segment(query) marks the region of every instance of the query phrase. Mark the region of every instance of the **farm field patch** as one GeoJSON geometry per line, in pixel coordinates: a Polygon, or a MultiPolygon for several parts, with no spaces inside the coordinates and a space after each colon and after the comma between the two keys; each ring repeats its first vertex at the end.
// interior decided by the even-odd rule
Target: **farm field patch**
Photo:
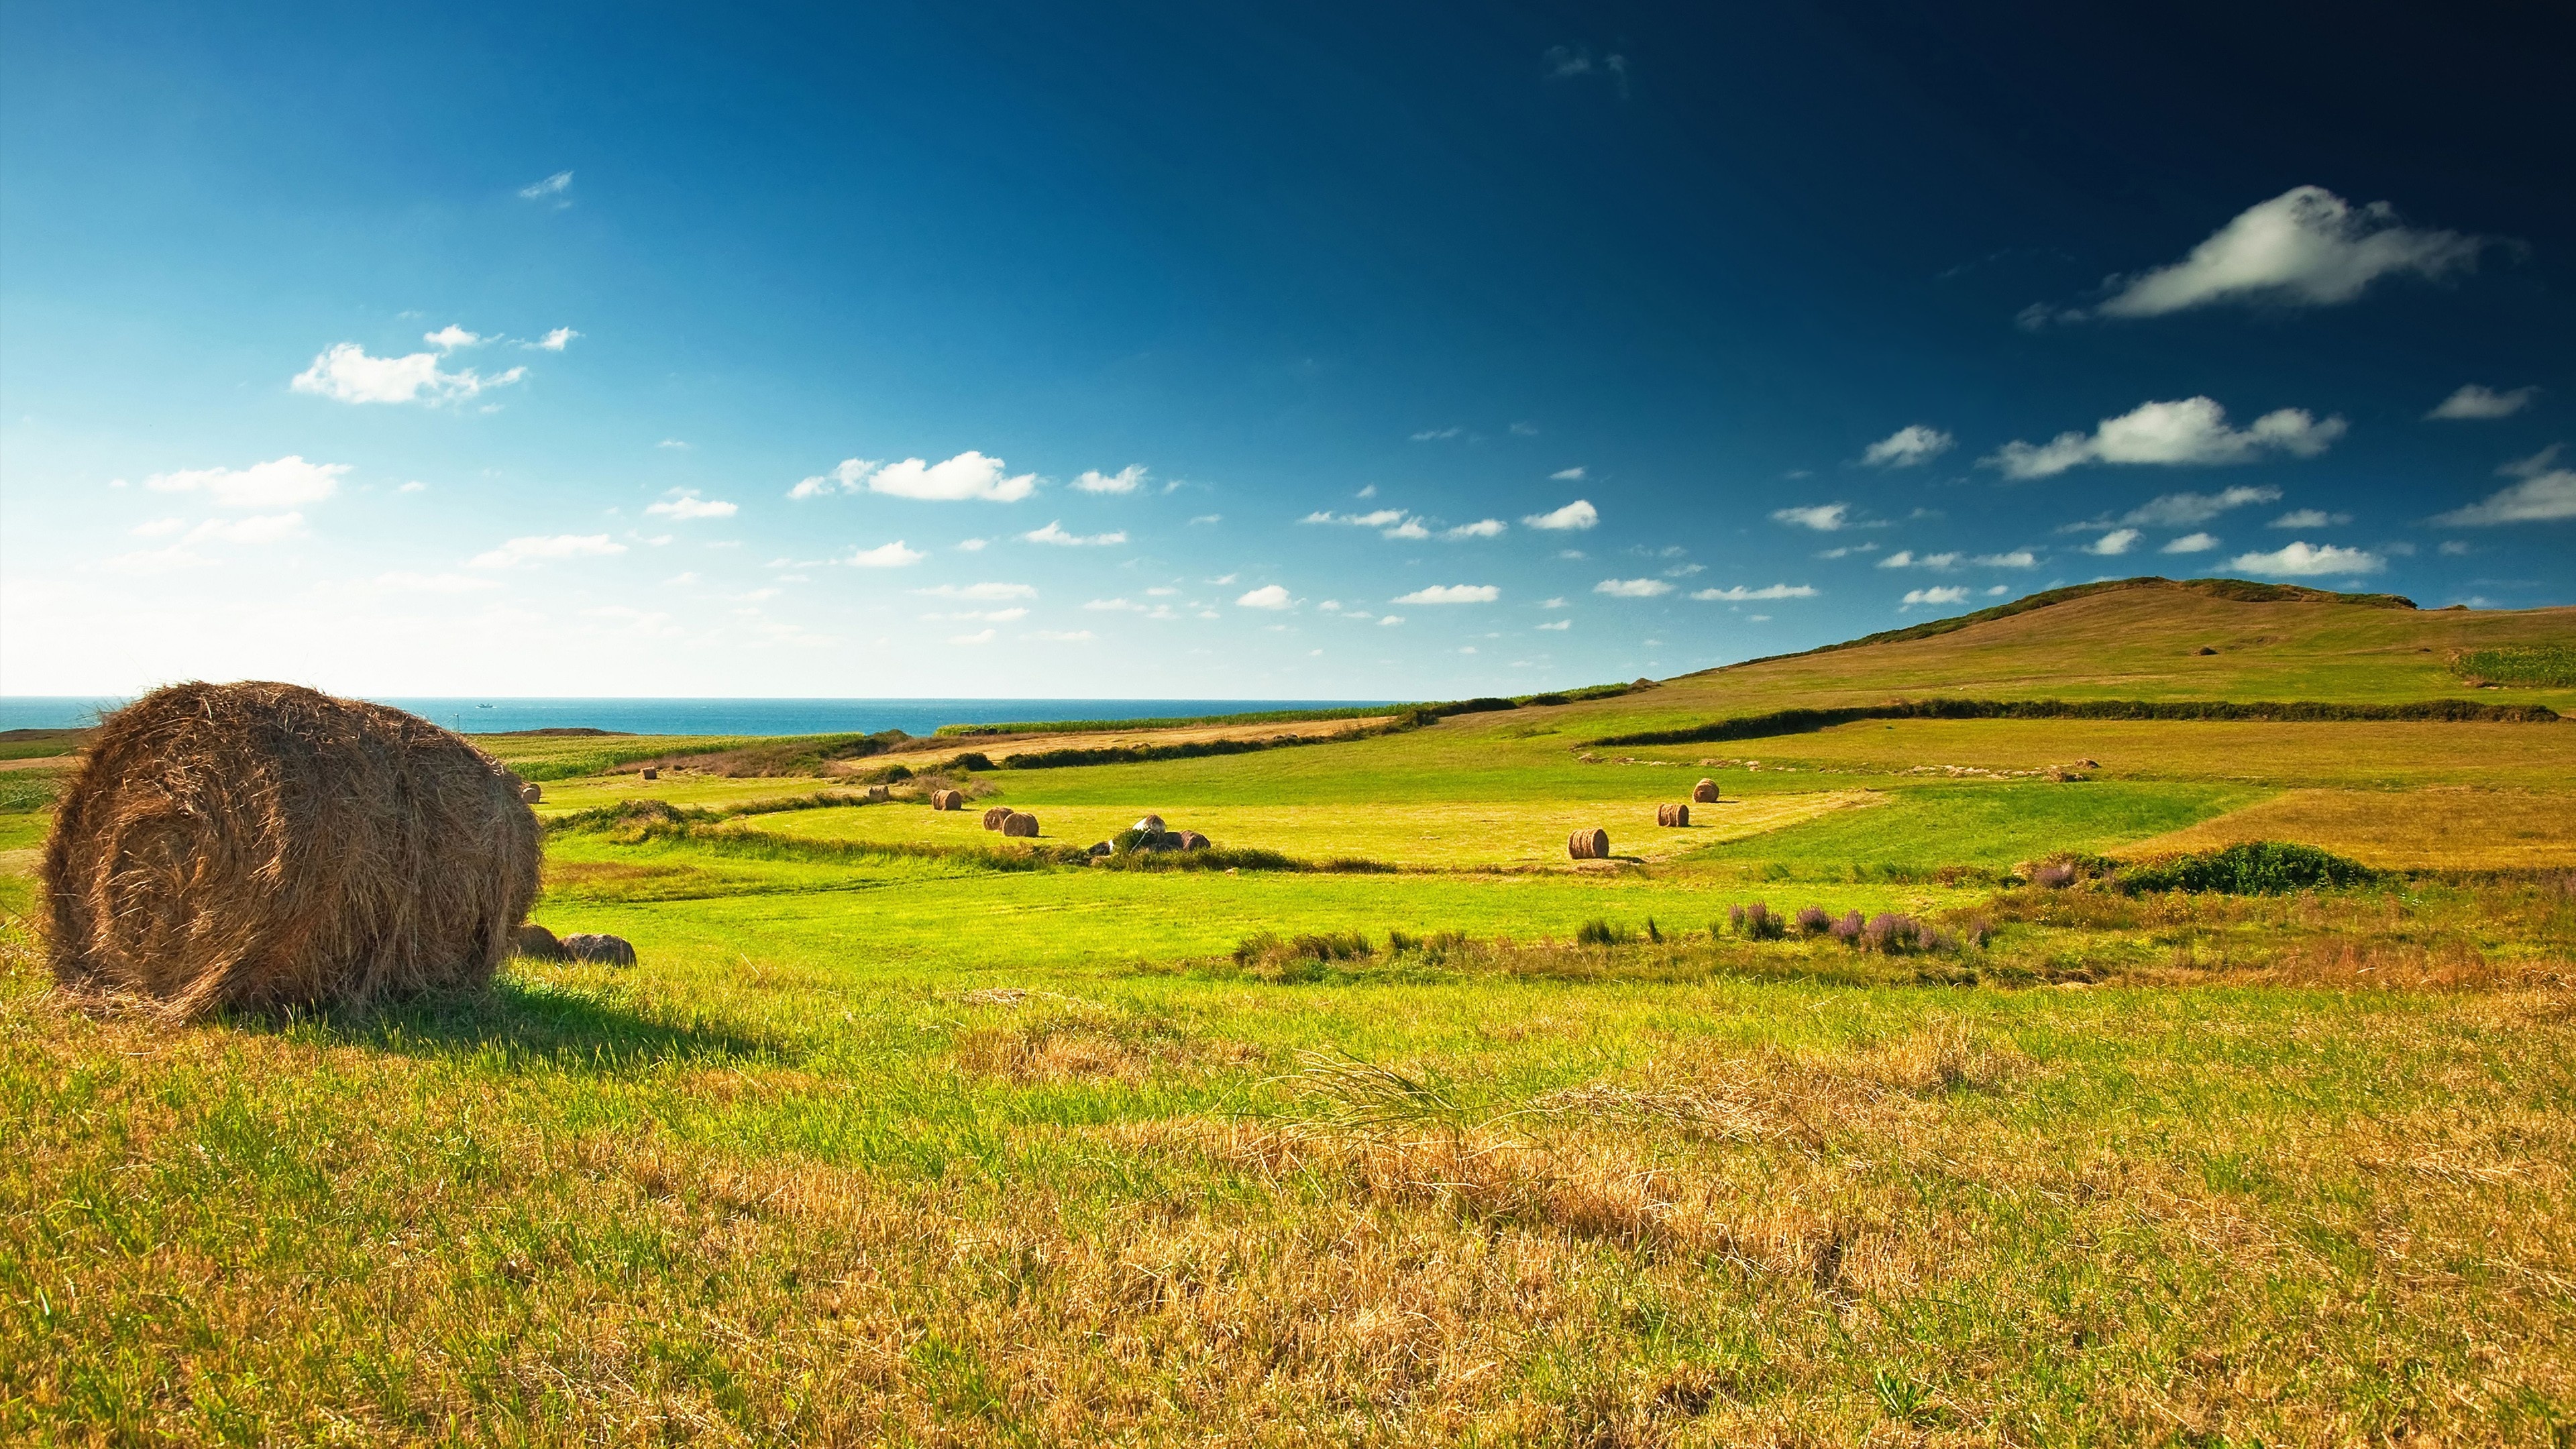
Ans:
{"type": "Polygon", "coordinates": [[[2497,870],[2576,869],[2576,791],[2428,788],[2408,791],[2293,790],[2170,833],[2116,847],[2120,855],[2213,849],[2239,840],[2282,839],[2314,844],[2378,868],[2396,870],[2497,870]]]}

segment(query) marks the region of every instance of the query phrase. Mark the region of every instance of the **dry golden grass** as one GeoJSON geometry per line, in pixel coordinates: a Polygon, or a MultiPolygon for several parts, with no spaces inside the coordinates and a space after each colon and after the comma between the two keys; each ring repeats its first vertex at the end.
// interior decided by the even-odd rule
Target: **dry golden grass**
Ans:
{"type": "Polygon", "coordinates": [[[917,738],[884,753],[834,764],[833,773],[866,773],[896,762],[918,770],[968,752],[981,753],[998,762],[1013,754],[1069,749],[1091,750],[1243,740],[1267,741],[1279,738],[1324,739],[1388,724],[1392,716],[1104,731],[917,738]]]}
{"type": "Polygon", "coordinates": [[[2576,868],[2576,790],[2515,790],[2436,787],[2401,791],[2297,789],[2180,830],[2123,847],[2115,853],[2134,857],[2176,851],[2212,849],[2242,840],[2283,840],[2315,845],[2386,870],[2511,870],[2576,868]]]}

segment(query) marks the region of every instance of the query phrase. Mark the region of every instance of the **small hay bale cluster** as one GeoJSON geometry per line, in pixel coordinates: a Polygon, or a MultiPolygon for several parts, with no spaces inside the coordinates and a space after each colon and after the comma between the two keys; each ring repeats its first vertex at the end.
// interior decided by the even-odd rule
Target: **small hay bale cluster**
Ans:
{"type": "Polygon", "coordinates": [[[520,957],[553,962],[576,961],[622,967],[635,967],[638,958],[632,944],[614,934],[576,933],[559,938],[548,928],[533,921],[519,927],[514,938],[513,951],[520,957]]]}
{"type": "Polygon", "coordinates": [[[1150,852],[1203,850],[1211,847],[1210,839],[1199,832],[1187,830],[1172,831],[1159,814],[1147,814],[1112,840],[1096,843],[1087,853],[1096,858],[1104,858],[1123,850],[1150,852]]]}
{"type": "Polygon", "coordinates": [[[145,696],[105,719],[61,802],[42,866],[54,975],[67,988],[148,998],[183,1019],[234,1009],[360,1005],[431,989],[483,986],[506,953],[538,887],[539,835],[520,780],[455,734],[400,711],[275,682],[173,685],[145,696]]]}
{"type": "Polygon", "coordinates": [[[1013,813],[1009,806],[995,806],[987,809],[982,815],[982,827],[988,831],[1000,830],[1004,821],[1013,813]]]}
{"type": "Polygon", "coordinates": [[[1606,830],[1596,829],[1578,830],[1571,833],[1568,840],[1569,857],[1577,860],[1606,859],[1610,857],[1610,843],[1606,830]]]}
{"type": "Polygon", "coordinates": [[[1692,792],[1692,803],[1714,803],[1720,798],[1719,786],[1712,778],[1701,778],[1694,786],[1692,792]]]}
{"type": "Polygon", "coordinates": [[[1657,806],[1657,824],[1661,827],[1687,827],[1690,823],[1690,807],[1686,804],[1663,804],[1657,806]]]}

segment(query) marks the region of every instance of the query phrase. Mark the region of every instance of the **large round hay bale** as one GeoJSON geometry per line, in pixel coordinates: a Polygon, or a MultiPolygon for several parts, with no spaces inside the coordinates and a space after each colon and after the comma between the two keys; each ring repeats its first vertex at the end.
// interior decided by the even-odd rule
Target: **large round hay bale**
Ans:
{"type": "Polygon", "coordinates": [[[961,792],[954,790],[939,790],[933,792],[931,799],[932,809],[940,811],[959,811],[963,809],[964,798],[961,792]]]}
{"type": "Polygon", "coordinates": [[[575,961],[619,967],[634,967],[638,959],[633,946],[623,938],[609,934],[575,933],[563,937],[560,944],[568,956],[575,961]]]}
{"type": "Polygon", "coordinates": [[[534,922],[527,922],[518,927],[514,936],[513,949],[517,955],[541,960],[556,961],[569,959],[569,954],[556,936],[549,928],[534,922]]]}
{"type": "Polygon", "coordinates": [[[1035,838],[1040,832],[1039,820],[1033,814],[1005,811],[1005,817],[998,827],[1006,837],[1035,838]]]}
{"type": "Polygon", "coordinates": [[[1692,799],[1693,803],[1711,803],[1717,801],[1720,797],[1719,787],[1713,779],[1702,778],[1693,786],[1692,799]]]}
{"type": "Polygon", "coordinates": [[[265,682],[175,685],[147,695],[105,719],[61,802],[42,866],[54,974],[68,987],[154,998],[177,1016],[200,1016],[225,1008],[357,1005],[432,988],[482,986],[507,952],[538,886],[538,826],[507,771],[451,732],[398,710],[265,682]]]}
{"type": "Polygon", "coordinates": [[[1592,829],[1573,831],[1569,837],[1569,856],[1575,859],[1606,859],[1610,855],[1609,838],[1605,830],[1592,829]]]}
{"type": "Polygon", "coordinates": [[[1689,806],[1685,804],[1664,804],[1657,807],[1657,822],[1660,827],[1687,827],[1689,823],[1689,806]]]}
{"type": "Polygon", "coordinates": [[[1014,812],[1007,806],[995,806],[987,809],[982,815],[982,827],[989,831],[1003,829],[1004,823],[1014,812]]]}

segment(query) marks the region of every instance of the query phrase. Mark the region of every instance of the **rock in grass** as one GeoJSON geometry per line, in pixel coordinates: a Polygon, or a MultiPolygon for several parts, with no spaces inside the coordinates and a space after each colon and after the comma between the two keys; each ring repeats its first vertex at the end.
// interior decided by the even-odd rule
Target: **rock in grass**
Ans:
{"type": "Polygon", "coordinates": [[[637,964],[637,955],[631,944],[622,938],[609,934],[575,933],[561,938],[561,947],[573,960],[596,964],[631,968],[637,964]]]}

